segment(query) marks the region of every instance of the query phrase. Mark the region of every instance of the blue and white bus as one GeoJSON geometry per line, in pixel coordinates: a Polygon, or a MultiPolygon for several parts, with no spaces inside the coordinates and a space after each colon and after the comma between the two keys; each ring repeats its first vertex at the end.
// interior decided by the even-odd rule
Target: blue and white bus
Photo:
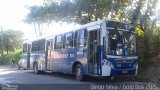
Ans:
{"type": "MultiPolygon", "coordinates": [[[[69,32],[49,37],[42,38],[29,42],[27,47],[28,49],[26,50],[28,54],[26,60],[27,63],[26,68],[28,68],[33,69],[35,73],[39,73],[44,71],[63,72],[61,73],[75,74],[77,80],[82,80],[84,79],[86,75],[97,76],[103,77],[104,76],[112,76],[137,75],[138,65],[138,59],[136,51],[136,41],[135,28],[133,25],[115,21],[112,21],[100,20],[83,25],[69,32]]],[[[27,43],[24,43],[24,47],[25,45],[27,43]]]]}

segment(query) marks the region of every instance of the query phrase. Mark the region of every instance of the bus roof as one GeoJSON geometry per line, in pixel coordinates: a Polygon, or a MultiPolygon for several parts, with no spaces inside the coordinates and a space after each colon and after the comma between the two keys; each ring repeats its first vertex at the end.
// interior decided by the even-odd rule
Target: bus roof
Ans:
{"type": "Polygon", "coordinates": [[[36,39],[24,41],[23,44],[26,43],[33,43],[31,42],[43,39],[46,39],[46,37],[41,37],[36,39]]]}

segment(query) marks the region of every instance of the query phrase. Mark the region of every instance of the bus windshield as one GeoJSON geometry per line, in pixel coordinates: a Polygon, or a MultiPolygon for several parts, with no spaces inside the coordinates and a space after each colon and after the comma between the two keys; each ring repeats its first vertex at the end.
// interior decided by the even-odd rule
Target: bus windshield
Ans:
{"type": "Polygon", "coordinates": [[[126,30],[125,31],[123,30],[112,29],[108,29],[108,49],[106,50],[107,54],[111,55],[126,56],[132,56],[136,54],[136,41],[135,34],[126,30]]]}
{"type": "Polygon", "coordinates": [[[134,33],[124,32],[123,31],[124,35],[124,55],[135,55],[136,53],[136,37],[134,33]]]}

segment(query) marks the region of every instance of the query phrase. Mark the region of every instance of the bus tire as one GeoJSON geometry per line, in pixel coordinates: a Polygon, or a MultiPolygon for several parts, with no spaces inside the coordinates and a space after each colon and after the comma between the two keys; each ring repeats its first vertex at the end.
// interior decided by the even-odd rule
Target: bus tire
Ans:
{"type": "Polygon", "coordinates": [[[38,68],[38,63],[34,63],[34,73],[39,74],[40,74],[40,70],[38,68]]]}
{"type": "Polygon", "coordinates": [[[85,77],[83,74],[83,69],[81,64],[78,64],[76,67],[75,76],[76,74],[76,80],[81,81],[82,81],[86,78],[85,77]]]}

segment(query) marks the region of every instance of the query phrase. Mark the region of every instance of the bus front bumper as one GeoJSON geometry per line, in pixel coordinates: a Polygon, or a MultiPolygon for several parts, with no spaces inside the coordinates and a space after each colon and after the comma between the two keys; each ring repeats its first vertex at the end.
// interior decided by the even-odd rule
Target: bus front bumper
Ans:
{"type": "Polygon", "coordinates": [[[111,69],[111,74],[109,75],[114,76],[119,76],[132,75],[136,75],[137,73],[137,69],[136,68],[132,68],[130,69],[111,69]]]}

